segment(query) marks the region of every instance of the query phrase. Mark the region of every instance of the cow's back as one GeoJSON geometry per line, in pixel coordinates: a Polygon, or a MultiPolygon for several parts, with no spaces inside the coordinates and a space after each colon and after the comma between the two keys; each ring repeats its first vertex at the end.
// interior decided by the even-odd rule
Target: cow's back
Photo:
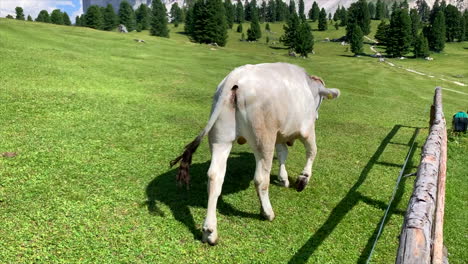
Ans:
{"type": "Polygon", "coordinates": [[[308,76],[304,69],[294,65],[283,63],[268,63],[270,64],[246,65],[238,68],[229,75],[225,83],[235,83],[238,87],[236,91],[237,107],[236,120],[240,123],[258,130],[278,131],[278,133],[286,138],[305,133],[310,130],[314,123],[316,111],[314,97],[308,83],[308,76]]]}

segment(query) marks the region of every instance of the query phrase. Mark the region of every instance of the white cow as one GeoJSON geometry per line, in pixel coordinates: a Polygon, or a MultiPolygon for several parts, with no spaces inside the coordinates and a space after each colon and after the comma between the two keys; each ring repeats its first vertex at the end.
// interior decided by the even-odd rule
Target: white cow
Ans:
{"type": "Polygon", "coordinates": [[[203,241],[215,246],[218,238],[217,229],[216,208],[217,200],[220,194],[225,175],[227,161],[233,142],[237,140],[241,144],[247,142],[253,150],[256,160],[256,166],[254,181],[261,205],[261,212],[266,219],[273,220],[275,216],[270,202],[268,193],[270,173],[275,147],[278,155],[280,165],[279,180],[284,186],[289,187],[288,175],[284,164],[288,155],[287,144],[291,145],[295,139],[300,139],[306,148],[306,155],[307,161],[303,171],[296,181],[296,187],[298,191],[302,191],[309,181],[312,171],[312,165],[317,151],[315,139],[315,121],[318,116],[318,109],[323,98],[337,98],[340,93],[338,89],[327,89],[320,78],[308,75],[304,69],[297,66],[285,63],[266,63],[255,65],[246,65],[235,69],[220,83],[214,96],[210,118],[207,125],[194,141],[187,145],[182,155],[171,162],[171,167],[180,161],[180,166],[177,181],[189,184],[189,168],[192,156],[204,136],[208,133],[210,149],[212,154],[211,164],[208,173],[208,204],[207,215],[203,225],[203,241]]]}

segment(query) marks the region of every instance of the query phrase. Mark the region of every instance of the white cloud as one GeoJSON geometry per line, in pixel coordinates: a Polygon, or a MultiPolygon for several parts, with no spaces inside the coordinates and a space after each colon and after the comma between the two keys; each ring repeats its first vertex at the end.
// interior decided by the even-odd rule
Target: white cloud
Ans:
{"type": "Polygon", "coordinates": [[[30,15],[34,20],[41,10],[47,10],[49,13],[56,9],[60,6],[64,6],[75,7],[74,3],[70,0],[0,0],[0,17],[4,17],[9,14],[15,16],[15,8],[19,6],[23,8],[25,16],[30,15]]]}

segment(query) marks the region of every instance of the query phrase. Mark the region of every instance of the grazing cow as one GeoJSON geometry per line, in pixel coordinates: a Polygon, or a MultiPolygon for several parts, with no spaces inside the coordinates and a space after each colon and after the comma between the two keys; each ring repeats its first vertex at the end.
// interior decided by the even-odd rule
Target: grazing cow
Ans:
{"type": "Polygon", "coordinates": [[[180,161],[180,165],[177,180],[188,185],[190,176],[188,172],[192,157],[204,136],[208,133],[209,144],[212,155],[211,163],[208,172],[208,202],[207,215],[203,225],[203,241],[213,245],[217,243],[218,236],[217,231],[216,206],[225,176],[227,159],[229,155],[233,142],[237,140],[241,144],[247,142],[253,150],[256,161],[254,181],[261,205],[261,212],[264,217],[271,221],[275,216],[270,202],[268,193],[270,174],[275,148],[277,152],[280,165],[279,180],[283,186],[288,187],[289,183],[285,163],[288,154],[287,145],[291,145],[295,139],[300,139],[306,148],[306,155],[307,161],[303,171],[296,181],[296,187],[298,191],[302,191],[309,181],[312,171],[312,166],[316,153],[315,130],[315,121],[318,116],[318,109],[323,98],[337,98],[340,93],[338,89],[327,89],[320,78],[308,75],[304,69],[294,65],[283,63],[266,63],[255,65],[246,65],[235,69],[220,83],[214,96],[211,113],[208,123],[195,140],[186,146],[183,154],[171,162],[171,167],[180,161]]]}

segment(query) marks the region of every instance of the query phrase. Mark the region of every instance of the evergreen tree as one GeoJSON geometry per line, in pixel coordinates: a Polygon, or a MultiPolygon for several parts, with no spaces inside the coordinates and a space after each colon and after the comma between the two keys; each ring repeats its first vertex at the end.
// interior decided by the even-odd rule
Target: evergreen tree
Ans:
{"type": "MultiPolygon", "coordinates": [[[[125,0],[124,0],[120,3],[118,15],[119,17],[119,23],[125,25],[125,26],[129,32],[133,31],[136,27],[136,23],[135,14],[133,9],[131,5],[125,0]]],[[[154,7],[154,2],[153,4],[153,9],[154,7]]]]}
{"type": "Polygon", "coordinates": [[[32,17],[29,15],[28,14],[27,21],[33,21],[32,17]]]}
{"type": "Polygon", "coordinates": [[[103,18],[102,16],[100,7],[96,5],[91,5],[88,9],[85,16],[85,20],[86,26],[91,28],[98,29],[102,29],[103,23],[103,18]]]}
{"type": "Polygon", "coordinates": [[[16,19],[19,20],[25,20],[25,18],[23,10],[21,7],[16,7],[15,9],[16,15],[16,19]]]}
{"type": "MultiPolygon", "coordinates": [[[[432,25],[434,22],[438,12],[441,11],[441,6],[440,8],[439,0],[436,0],[433,5],[433,9],[432,7],[429,17],[429,23],[432,25]]],[[[429,42],[429,46],[430,44],[430,38],[428,38],[429,42]]]]}
{"type": "MultiPolygon", "coordinates": [[[[261,31],[259,23],[258,13],[257,8],[252,7],[251,19],[251,23],[250,27],[247,32],[247,40],[250,41],[255,41],[261,38],[261,31]]],[[[250,2],[256,4],[256,0],[253,0],[250,2]]]]}
{"type": "Polygon", "coordinates": [[[327,30],[327,16],[326,12],[324,8],[322,8],[319,14],[318,25],[318,27],[319,31],[323,31],[327,30]]]}
{"type": "Polygon", "coordinates": [[[236,7],[236,15],[235,22],[238,23],[243,23],[245,21],[244,8],[242,4],[241,0],[238,0],[236,7]]]}
{"type": "Polygon", "coordinates": [[[284,31],[284,35],[280,36],[280,41],[287,47],[291,50],[293,50],[296,46],[296,42],[298,39],[297,34],[298,36],[299,20],[298,15],[294,13],[289,16],[287,23],[283,27],[284,31]]]}
{"type": "Polygon", "coordinates": [[[418,13],[422,22],[428,22],[429,21],[430,9],[428,5],[425,0],[416,0],[416,4],[418,13]]]}
{"type": "Polygon", "coordinates": [[[270,31],[270,27],[269,23],[266,23],[265,27],[265,31],[269,32],[270,31]]]}
{"type": "Polygon", "coordinates": [[[64,23],[63,16],[62,12],[58,9],[56,9],[52,11],[50,18],[51,19],[51,23],[61,25],[65,24],[64,23]]]}
{"type": "Polygon", "coordinates": [[[276,20],[276,4],[274,0],[269,0],[268,2],[266,16],[266,21],[269,22],[275,22],[276,20]]]}
{"type": "Polygon", "coordinates": [[[226,19],[228,28],[231,29],[234,23],[235,17],[235,9],[231,2],[231,0],[225,0],[224,2],[224,6],[226,14],[226,19]]]}
{"type": "Polygon", "coordinates": [[[304,2],[303,0],[299,0],[299,18],[304,21],[306,20],[306,17],[304,11],[304,2]]]}
{"type": "MultiPolygon", "coordinates": [[[[357,23],[357,25],[361,28],[362,32],[364,35],[368,35],[370,32],[370,21],[371,23],[368,7],[366,0],[358,0],[358,2],[352,3],[348,11],[348,28],[350,23],[352,26],[352,24],[357,23]]],[[[352,28],[348,29],[347,27],[347,32],[352,32],[352,28]]],[[[351,33],[350,35],[346,35],[351,38],[351,33]]]]}
{"type": "Polygon", "coordinates": [[[338,6],[338,7],[335,11],[334,16],[333,14],[333,19],[335,22],[339,20],[339,16],[340,6],[338,6]]]}
{"type": "Polygon", "coordinates": [[[350,41],[351,51],[356,55],[362,54],[363,50],[363,33],[361,29],[358,25],[357,23],[354,23],[350,25],[352,34],[351,35],[350,41]]]}
{"type": "Polygon", "coordinates": [[[308,53],[312,52],[314,42],[311,28],[309,24],[304,20],[301,20],[301,22],[298,28],[297,35],[296,46],[295,44],[294,50],[299,54],[304,57],[308,57],[308,53]]]}
{"type": "Polygon", "coordinates": [[[86,23],[86,14],[82,14],[80,18],[81,26],[86,27],[87,26],[86,23]]]}
{"type": "Polygon", "coordinates": [[[185,18],[184,32],[188,35],[190,36],[193,34],[194,30],[194,5],[190,5],[186,13],[185,18]]]}
{"type": "Polygon", "coordinates": [[[447,42],[454,42],[456,38],[457,39],[460,39],[460,30],[461,26],[460,23],[460,19],[461,15],[458,9],[454,6],[450,4],[446,7],[444,14],[445,16],[446,32],[446,36],[447,42]]]}
{"type": "Polygon", "coordinates": [[[38,16],[35,21],[38,22],[50,23],[50,17],[47,11],[45,10],[41,10],[39,14],[38,15],[38,16]]]}
{"type": "Polygon", "coordinates": [[[375,20],[382,20],[385,16],[384,3],[380,0],[378,0],[376,4],[375,11],[375,17],[374,15],[375,20]]]}
{"type": "Polygon", "coordinates": [[[289,5],[289,15],[293,14],[293,13],[297,14],[296,11],[296,6],[294,0],[290,0],[289,5]]]}
{"type": "Polygon", "coordinates": [[[242,24],[243,23],[239,24],[236,31],[239,33],[242,33],[243,32],[243,28],[242,24]]]}
{"type": "Polygon", "coordinates": [[[390,25],[387,40],[386,52],[391,56],[395,57],[399,57],[403,56],[409,52],[412,45],[412,41],[411,20],[408,13],[408,9],[402,9],[398,8],[392,13],[391,18],[390,25]]]}
{"type": "Polygon", "coordinates": [[[461,17],[460,15],[460,37],[459,41],[467,41],[468,39],[468,8],[467,11],[466,9],[461,17]]]}
{"type": "Polygon", "coordinates": [[[389,24],[387,24],[385,20],[381,20],[381,22],[378,26],[375,36],[375,39],[380,43],[378,44],[386,45],[388,33],[389,31],[389,24]]]}
{"type": "MultiPolygon", "coordinates": [[[[146,30],[150,28],[150,22],[151,10],[146,4],[142,4],[135,10],[135,14],[136,24],[140,26],[138,27],[142,30],[146,30]]],[[[176,2],[172,7],[171,10],[171,18],[175,21],[174,24],[178,24],[181,20],[181,15],[182,11],[178,6],[176,2]],[[174,12],[173,8],[176,9],[174,12]],[[173,6],[177,5],[176,7],[173,6]]],[[[112,14],[109,13],[109,17],[112,17],[112,14]]]]}
{"type": "Polygon", "coordinates": [[[167,27],[168,20],[167,18],[165,5],[160,1],[162,0],[153,0],[152,3],[152,13],[150,33],[152,36],[156,36],[169,38],[169,31],[167,27]]]}
{"type": "Polygon", "coordinates": [[[72,24],[70,19],[67,13],[65,12],[61,13],[63,14],[63,21],[64,25],[70,26],[72,24]]]}
{"type": "Polygon", "coordinates": [[[309,12],[309,19],[310,19],[314,22],[318,20],[320,11],[318,4],[314,1],[312,5],[312,7],[310,11],[309,12]]]}
{"type": "Polygon", "coordinates": [[[369,2],[368,4],[368,8],[370,16],[371,19],[375,19],[376,8],[374,3],[373,2],[369,2]]]}
{"type": "Polygon", "coordinates": [[[216,43],[220,46],[225,46],[227,39],[227,24],[226,22],[224,6],[221,0],[199,0],[194,4],[193,11],[193,31],[190,36],[193,41],[200,43],[216,43]]]}
{"type": "Polygon", "coordinates": [[[80,16],[76,16],[75,19],[75,26],[81,26],[81,23],[80,16]]]}
{"type": "Polygon", "coordinates": [[[430,55],[429,52],[428,41],[426,37],[421,33],[417,38],[414,45],[414,51],[413,51],[416,58],[422,57],[424,58],[429,56],[430,55]]]}
{"type": "Polygon", "coordinates": [[[266,16],[267,8],[266,1],[264,0],[262,0],[262,3],[260,8],[258,9],[259,13],[259,21],[263,23],[264,22],[266,21],[266,16]]]}
{"type": "Polygon", "coordinates": [[[5,17],[8,19],[14,19],[14,17],[10,14],[9,14],[5,17]]]}
{"type": "Polygon", "coordinates": [[[416,9],[411,9],[410,12],[411,25],[412,37],[414,43],[419,37],[420,23],[420,18],[418,13],[416,9]]]}
{"type": "Polygon", "coordinates": [[[276,21],[283,21],[287,20],[288,14],[288,8],[286,3],[281,0],[275,0],[276,4],[276,21]]]}
{"type": "Polygon", "coordinates": [[[332,20],[332,16],[331,13],[328,13],[328,20],[331,21],[332,20]]]}
{"type": "Polygon", "coordinates": [[[118,24],[118,18],[116,14],[112,5],[110,4],[108,4],[104,10],[103,15],[103,29],[109,31],[113,30],[118,24]]]}
{"type": "Polygon", "coordinates": [[[247,0],[245,0],[244,7],[244,19],[247,21],[251,21],[251,11],[252,13],[251,7],[252,7],[249,1],[247,0]]]}
{"type": "Polygon", "coordinates": [[[446,29],[444,12],[440,10],[436,15],[432,24],[430,28],[430,37],[428,37],[429,45],[430,50],[437,52],[440,52],[444,50],[445,44],[446,35],[445,31],[446,29]]]}
{"type": "Polygon", "coordinates": [[[340,21],[340,26],[346,26],[348,23],[348,12],[344,6],[343,6],[340,11],[339,19],[340,21]]]}

